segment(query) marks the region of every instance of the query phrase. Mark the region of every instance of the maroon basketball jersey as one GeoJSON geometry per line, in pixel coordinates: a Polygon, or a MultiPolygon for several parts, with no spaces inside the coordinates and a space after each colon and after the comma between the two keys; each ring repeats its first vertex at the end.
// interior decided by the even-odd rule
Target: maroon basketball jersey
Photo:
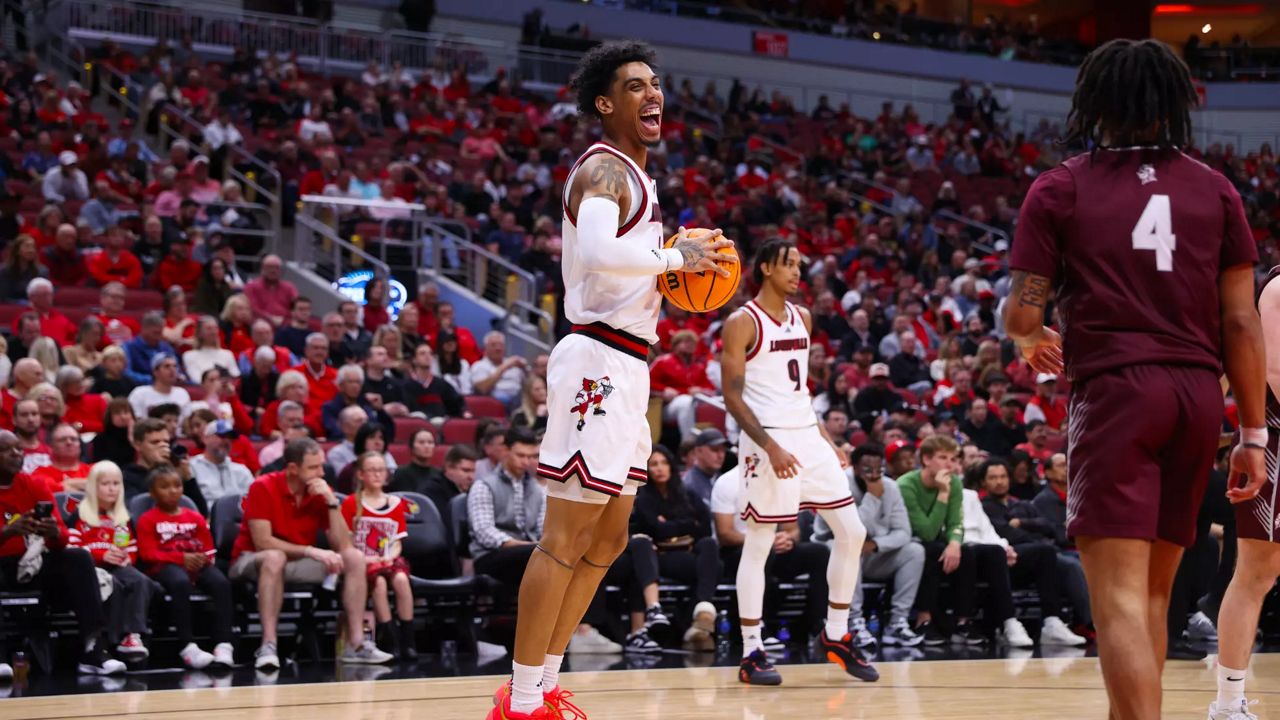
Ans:
{"type": "Polygon", "coordinates": [[[1227,268],[1257,261],[1257,252],[1238,193],[1221,174],[1177,151],[1132,147],[1079,155],[1036,178],[1021,209],[1012,250],[1011,267],[1050,278],[1057,291],[1067,375],[1077,381],[1114,368],[1142,364],[1195,365],[1221,372],[1219,276],[1227,268]]]}
{"type": "MultiPolygon", "coordinates": [[[[1266,423],[1269,428],[1280,429],[1280,400],[1276,396],[1270,384],[1267,385],[1266,423]]],[[[1260,301],[1263,290],[1280,275],[1280,265],[1272,268],[1262,281],[1258,284],[1255,304],[1257,305],[1260,301]]]]}

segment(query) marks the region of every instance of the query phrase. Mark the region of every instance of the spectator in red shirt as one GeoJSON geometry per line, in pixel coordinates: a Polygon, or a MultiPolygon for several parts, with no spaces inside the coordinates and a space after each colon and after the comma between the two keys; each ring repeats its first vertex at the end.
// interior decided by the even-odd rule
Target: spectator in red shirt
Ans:
{"type": "Polygon", "coordinates": [[[1067,418],[1068,408],[1064,398],[1056,395],[1057,375],[1045,373],[1039,373],[1036,378],[1036,394],[1028,401],[1024,414],[1026,421],[1041,420],[1051,429],[1057,431],[1063,431],[1067,418]]]}
{"type": "Polygon", "coordinates": [[[99,286],[104,286],[113,281],[121,282],[126,288],[133,289],[141,287],[143,276],[141,263],[135,255],[126,248],[128,240],[123,229],[117,226],[107,229],[105,246],[103,250],[87,259],[88,273],[99,286]]]}
{"type": "Polygon", "coordinates": [[[104,420],[108,401],[102,394],[85,392],[85,374],[80,368],[70,365],[65,365],[59,369],[55,379],[55,384],[62,394],[65,407],[63,420],[81,433],[95,433],[102,432],[104,428],[104,420]]]}
{"type": "Polygon", "coordinates": [[[439,300],[439,285],[434,282],[426,282],[419,288],[417,297],[414,303],[419,309],[417,334],[431,342],[434,339],[439,329],[439,323],[436,313],[439,300]]]}
{"type": "Polygon", "coordinates": [[[338,392],[337,381],[337,370],[325,362],[329,356],[329,340],[324,334],[316,332],[307,337],[303,362],[293,368],[304,375],[308,384],[308,396],[306,400],[307,415],[319,415],[321,407],[336,396],[338,392]]]}
{"type": "Polygon", "coordinates": [[[308,195],[323,195],[326,187],[330,185],[338,185],[341,167],[338,156],[332,150],[320,154],[319,158],[321,163],[320,167],[306,173],[303,177],[299,186],[299,194],[303,196],[308,195]]]}
{"type": "MultiPolygon", "coordinates": [[[[316,442],[307,438],[287,443],[283,455],[285,470],[262,476],[251,485],[243,504],[243,520],[232,550],[231,581],[248,580],[256,582],[263,643],[255,654],[256,669],[278,669],[277,632],[284,583],[290,582],[320,585],[330,575],[341,575],[343,601],[349,638],[364,638],[363,616],[368,597],[364,554],[354,547],[334,491],[324,480],[324,453],[316,442]],[[333,551],[313,546],[319,531],[325,530],[333,551]]],[[[339,662],[385,663],[393,658],[368,640],[360,644],[349,643],[339,662]]]]}
{"type": "MultiPolygon", "coordinates": [[[[27,293],[32,309],[39,316],[42,335],[51,338],[61,346],[74,343],[77,329],[74,323],[65,315],[53,307],[54,284],[44,278],[35,278],[28,283],[27,293]]],[[[16,321],[14,331],[18,330],[16,321]]]]}
{"type": "Polygon", "coordinates": [[[1043,420],[1032,420],[1026,424],[1027,442],[1017,445],[1014,449],[1026,452],[1036,463],[1042,463],[1052,457],[1053,451],[1047,444],[1049,428],[1043,420]]]}
{"type": "Polygon", "coordinates": [[[705,361],[697,360],[694,355],[698,340],[696,334],[689,330],[679,330],[671,338],[672,352],[659,357],[651,368],[651,392],[664,400],[663,418],[665,422],[676,422],[680,431],[681,438],[691,437],[694,428],[696,411],[695,397],[714,394],[711,381],[707,378],[705,361]]]}
{"type": "MultiPolygon", "coordinates": [[[[665,317],[657,323],[657,331],[660,349],[664,352],[671,352],[671,339],[673,334],[681,330],[691,330],[697,335],[701,335],[707,328],[706,320],[699,315],[695,315],[673,305],[667,305],[665,317]]],[[[705,353],[699,351],[699,355],[705,353]]]]}
{"type": "Polygon", "coordinates": [[[84,492],[86,479],[92,466],[81,461],[81,443],[78,431],[70,425],[65,423],[55,426],[50,435],[52,464],[38,468],[30,475],[35,479],[44,482],[52,493],[75,491],[84,492]]]}
{"type": "Polygon", "coordinates": [[[83,654],[77,664],[81,671],[99,674],[120,674],[126,671],[125,663],[109,658],[103,635],[106,623],[96,570],[88,551],[67,548],[67,531],[55,506],[55,498],[46,485],[21,472],[23,455],[18,439],[12,432],[0,431],[0,521],[0,584],[7,588],[39,590],[46,594],[46,599],[69,605],[76,619],[83,644],[83,654]],[[30,552],[36,538],[43,541],[44,552],[39,567],[33,572],[22,567],[21,559],[30,552]]]}
{"type": "Polygon", "coordinates": [[[390,315],[387,307],[389,300],[389,286],[385,278],[379,277],[374,277],[365,285],[365,304],[363,308],[363,325],[366,330],[373,332],[390,323],[390,315]]]}
{"type": "Polygon", "coordinates": [[[49,269],[49,278],[56,286],[69,287],[83,286],[88,278],[88,268],[78,246],[78,234],[75,226],[65,223],[58,226],[53,244],[43,250],[41,255],[44,266],[49,269]]]}
{"type": "Polygon", "coordinates": [[[251,326],[253,319],[253,313],[249,302],[243,294],[237,294],[228,298],[220,317],[221,322],[220,327],[223,343],[223,347],[229,349],[233,357],[245,352],[257,348],[250,334],[251,326]]]}
{"type": "Polygon", "coordinates": [[[290,305],[298,293],[296,287],[290,282],[282,278],[283,261],[276,255],[268,255],[263,258],[261,265],[261,276],[246,283],[244,290],[245,295],[248,299],[254,315],[265,318],[278,327],[288,315],[290,305]]]}
{"type": "Polygon", "coordinates": [[[125,286],[119,282],[109,282],[100,290],[100,312],[95,315],[101,322],[104,330],[99,349],[110,344],[122,346],[140,333],[141,327],[138,319],[122,314],[125,308],[127,293],[125,286]]]}
{"type": "Polygon", "coordinates": [[[18,438],[24,454],[23,472],[30,474],[38,468],[51,463],[51,448],[40,439],[41,421],[40,405],[36,400],[23,398],[15,404],[13,417],[14,431],[18,438]]]}
{"type": "Polygon", "coordinates": [[[437,304],[437,317],[439,325],[438,335],[443,332],[448,331],[452,332],[457,341],[458,347],[458,355],[468,363],[474,364],[480,360],[483,355],[474,336],[470,330],[464,327],[455,326],[455,310],[453,304],[445,300],[437,304]]]}
{"type": "Polygon", "coordinates": [[[191,242],[185,235],[176,235],[170,242],[169,253],[159,264],[155,272],[153,286],[167,290],[174,286],[180,287],[187,293],[194,292],[201,276],[203,267],[191,258],[191,242]]]}

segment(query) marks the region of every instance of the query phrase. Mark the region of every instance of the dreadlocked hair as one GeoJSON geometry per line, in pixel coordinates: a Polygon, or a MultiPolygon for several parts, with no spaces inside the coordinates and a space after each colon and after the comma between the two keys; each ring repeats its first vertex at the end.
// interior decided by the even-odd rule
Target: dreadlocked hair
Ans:
{"type": "Polygon", "coordinates": [[[763,243],[756,253],[751,266],[752,278],[757,286],[762,286],[764,281],[762,266],[772,264],[786,257],[787,250],[797,247],[793,242],[780,238],[773,238],[763,243]]]}
{"type": "Polygon", "coordinates": [[[656,64],[656,54],[648,44],[636,41],[602,43],[589,50],[581,59],[573,76],[569,82],[569,88],[575,93],[578,109],[584,116],[601,117],[595,103],[597,96],[608,95],[616,70],[623,65],[634,62],[646,63],[652,67],[656,64]]]}
{"type": "Polygon", "coordinates": [[[1190,109],[1197,104],[1198,98],[1187,66],[1167,45],[1156,40],[1115,39],[1090,52],[1079,69],[1071,109],[1067,123],[1066,143],[1083,145],[1095,150],[1102,146],[1104,134],[1114,146],[1153,144],[1163,149],[1181,148],[1191,143],[1190,109]]]}

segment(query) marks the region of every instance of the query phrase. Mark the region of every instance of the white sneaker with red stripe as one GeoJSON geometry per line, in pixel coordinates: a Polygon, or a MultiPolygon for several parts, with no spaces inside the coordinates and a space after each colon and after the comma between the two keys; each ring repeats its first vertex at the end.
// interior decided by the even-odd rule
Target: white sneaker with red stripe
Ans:
{"type": "Polygon", "coordinates": [[[145,658],[149,655],[149,651],[143,643],[140,635],[136,633],[130,633],[124,637],[116,649],[119,654],[130,656],[139,659],[145,658]]]}

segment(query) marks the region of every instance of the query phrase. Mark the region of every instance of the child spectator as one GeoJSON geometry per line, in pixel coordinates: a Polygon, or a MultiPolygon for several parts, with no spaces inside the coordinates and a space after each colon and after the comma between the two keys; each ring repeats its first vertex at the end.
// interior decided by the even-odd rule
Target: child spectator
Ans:
{"type": "Polygon", "coordinates": [[[181,658],[186,667],[199,670],[212,664],[229,668],[234,664],[232,638],[232,602],[230,581],[214,564],[216,550],[207,522],[197,511],[182,506],[183,480],[173,465],[163,464],[153,469],[148,476],[149,491],[156,504],[137,520],[139,555],[149,574],[163,586],[170,597],[169,612],[176,629],[181,658]],[[194,586],[212,598],[213,623],[209,633],[215,645],[212,655],[193,643],[190,595],[194,586]]]}
{"type": "Polygon", "coordinates": [[[137,545],[132,532],[124,495],[122,471],[114,462],[100,462],[93,466],[86,481],[84,498],[79,505],[76,526],[69,530],[68,544],[72,547],[82,547],[89,551],[97,567],[111,575],[113,588],[107,603],[108,631],[121,637],[116,649],[121,655],[139,660],[146,658],[149,653],[140,636],[146,631],[152,588],[151,581],[136,569],[137,545]]]}
{"type": "Polygon", "coordinates": [[[398,657],[402,660],[417,659],[413,630],[413,597],[409,579],[410,568],[403,556],[401,538],[406,536],[406,502],[399,497],[383,492],[390,474],[382,453],[370,451],[360,455],[354,464],[357,484],[356,492],[343,500],[342,513],[352,531],[354,544],[366,556],[366,571],[378,629],[375,639],[391,634],[392,617],[388,596],[389,586],[395,590],[397,623],[395,634],[398,657]]]}

